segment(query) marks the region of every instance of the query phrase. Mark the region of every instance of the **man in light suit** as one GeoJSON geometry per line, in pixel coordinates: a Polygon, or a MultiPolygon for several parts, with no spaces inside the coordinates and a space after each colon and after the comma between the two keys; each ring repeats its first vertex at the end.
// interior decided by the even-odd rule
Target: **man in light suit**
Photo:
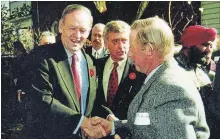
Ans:
{"type": "Polygon", "coordinates": [[[94,125],[101,124],[105,129],[107,133],[114,133],[114,129],[125,128],[131,133],[133,139],[177,139],[209,139],[209,129],[206,122],[204,108],[200,95],[192,81],[188,75],[177,63],[173,58],[174,42],[174,37],[171,29],[165,21],[157,17],[154,17],[135,21],[131,26],[130,45],[129,55],[134,63],[137,70],[148,75],[142,87],[130,104],[128,111],[127,122],[118,121],[112,122],[99,118],[95,117],[93,123],[94,125]]]}
{"type": "Polygon", "coordinates": [[[33,121],[28,128],[30,137],[36,138],[49,139],[74,138],[76,139],[83,138],[83,134],[81,134],[81,130],[89,131],[93,134],[103,134],[100,132],[104,131],[101,126],[92,126],[88,117],[90,116],[95,98],[96,94],[96,70],[90,57],[82,49],[84,42],[88,36],[91,28],[93,19],[90,10],[81,5],[74,4],[67,6],[64,10],[59,23],[59,31],[61,34],[61,42],[53,44],[49,44],[45,47],[38,47],[32,53],[33,62],[32,63],[34,78],[32,84],[33,91],[31,92],[32,110],[33,121]],[[96,129],[96,131],[92,130],[96,129]]]}
{"type": "Polygon", "coordinates": [[[108,51],[104,44],[103,33],[105,26],[105,25],[101,23],[98,23],[94,25],[92,29],[91,37],[91,41],[92,45],[91,47],[87,47],[85,48],[85,52],[90,55],[93,60],[94,60],[108,56],[108,51]]]}

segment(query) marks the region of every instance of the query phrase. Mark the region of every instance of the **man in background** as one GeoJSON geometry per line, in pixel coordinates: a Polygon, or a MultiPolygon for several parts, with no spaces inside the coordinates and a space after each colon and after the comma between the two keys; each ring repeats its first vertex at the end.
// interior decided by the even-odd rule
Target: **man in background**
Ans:
{"type": "Polygon", "coordinates": [[[179,54],[175,57],[180,66],[187,70],[190,75],[191,78],[194,82],[202,98],[205,108],[206,113],[206,117],[208,124],[209,125],[211,134],[210,139],[212,139],[213,124],[215,124],[212,119],[212,115],[209,110],[209,103],[208,101],[210,96],[213,92],[212,80],[209,76],[211,64],[213,63],[211,59],[213,50],[216,48],[216,41],[217,33],[216,29],[212,28],[208,28],[203,26],[198,25],[194,25],[189,27],[185,29],[180,39],[180,43],[181,43],[183,47],[179,54]]]}
{"type": "Polygon", "coordinates": [[[92,29],[91,40],[92,46],[90,47],[85,48],[85,52],[91,56],[93,60],[94,59],[98,59],[104,57],[108,55],[108,52],[106,48],[105,47],[103,36],[103,32],[105,27],[105,25],[101,23],[98,23],[94,25],[92,29]]]}
{"type": "Polygon", "coordinates": [[[40,40],[39,44],[41,45],[52,44],[56,42],[56,41],[55,37],[53,33],[48,31],[46,31],[42,32],[42,33],[39,40],[40,40]]]}

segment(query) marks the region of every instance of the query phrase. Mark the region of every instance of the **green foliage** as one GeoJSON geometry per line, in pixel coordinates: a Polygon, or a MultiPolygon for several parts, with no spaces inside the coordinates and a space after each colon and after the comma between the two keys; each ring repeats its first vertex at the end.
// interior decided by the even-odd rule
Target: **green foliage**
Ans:
{"type": "MultiPolygon", "coordinates": [[[[9,10],[5,5],[1,5],[1,50],[2,54],[13,54],[13,42],[17,40],[19,38],[20,41],[24,44],[25,48],[29,51],[33,45],[33,33],[32,29],[25,29],[22,34],[18,34],[21,36],[17,36],[17,30],[19,26],[19,23],[13,22],[11,22],[12,20],[17,19],[24,17],[25,17],[31,14],[31,6],[24,4],[23,5],[21,8],[16,8],[9,16],[9,10]]],[[[18,22],[20,22],[19,20],[18,22]]]]}
{"type": "Polygon", "coordinates": [[[14,29],[14,25],[8,22],[9,18],[10,19],[8,15],[8,11],[7,6],[6,8],[4,4],[2,7],[1,5],[1,48],[2,54],[11,54],[13,51],[12,43],[15,41],[15,35],[13,35],[14,29]]]}

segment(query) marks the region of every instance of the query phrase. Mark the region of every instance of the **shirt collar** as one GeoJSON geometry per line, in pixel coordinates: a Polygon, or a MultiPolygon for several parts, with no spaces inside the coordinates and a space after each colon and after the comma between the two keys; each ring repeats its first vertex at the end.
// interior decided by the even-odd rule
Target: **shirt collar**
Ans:
{"type": "Polygon", "coordinates": [[[98,55],[99,54],[103,51],[103,47],[97,50],[95,50],[92,46],[92,53],[94,54],[96,51],[98,55]]]}
{"type": "MultiPolygon", "coordinates": [[[[128,59],[126,58],[120,61],[117,61],[119,67],[124,63],[126,63],[124,62],[128,59]]],[[[109,62],[110,62],[112,66],[115,61],[112,60],[111,55],[109,58],[109,62]]]]}
{"type": "MultiPolygon", "coordinates": [[[[75,52],[74,54],[78,55],[77,56],[77,58],[80,62],[82,58],[82,51],[80,50],[76,51],[75,52]]],[[[72,58],[72,54],[73,55],[69,50],[64,47],[65,50],[68,57],[68,58],[72,58]]]]}

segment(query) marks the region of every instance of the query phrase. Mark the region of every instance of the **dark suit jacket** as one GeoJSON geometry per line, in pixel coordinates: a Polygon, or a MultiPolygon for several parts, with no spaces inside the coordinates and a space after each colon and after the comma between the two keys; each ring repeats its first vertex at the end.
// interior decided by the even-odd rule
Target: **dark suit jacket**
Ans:
{"type": "MultiPolygon", "coordinates": [[[[59,138],[77,137],[72,135],[73,131],[74,131],[78,124],[81,116],[80,109],[80,105],[77,99],[76,90],[73,80],[71,69],[68,62],[68,58],[62,43],[58,43],[56,44],[50,44],[46,46],[36,48],[32,53],[32,58],[33,60],[32,65],[32,69],[35,75],[32,84],[33,90],[31,95],[32,107],[33,111],[32,112],[33,120],[30,126],[31,132],[37,138],[53,138],[61,139],[59,138]]],[[[85,116],[90,116],[93,106],[96,94],[96,70],[91,59],[88,55],[83,52],[84,55],[87,61],[88,74],[89,82],[89,88],[87,96],[87,105],[86,109],[85,116]],[[91,72],[92,69],[95,72],[91,72]]]]}
{"type": "MultiPolygon", "coordinates": [[[[137,72],[131,63],[129,59],[128,59],[125,66],[121,81],[119,84],[117,92],[115,98],[114,98],[112,107],[110,108],[111,110],[115,115],[117,117],[120,119],[126,119],[127,117],[127,113],[128,107],[130,103],[140,88],[146,76],[144,74],[137,72]],[[132,73],[136,74],[136,78],[133,80],[129,78],[129,74],[130,74],[132,73]]],[[[102,83],[103,75],[105,64],[109,57],[104,57],[106,58],[99,59],[96,64],[97,68],[98,82],[97,96],[95,101],[94,108],[92,115],[95,116],[100,116],[104,118],[110,113],[103,108],[101,105],[103,105],[107,106],[107,102],[105,100],[104,92],[102,83]]]]}

